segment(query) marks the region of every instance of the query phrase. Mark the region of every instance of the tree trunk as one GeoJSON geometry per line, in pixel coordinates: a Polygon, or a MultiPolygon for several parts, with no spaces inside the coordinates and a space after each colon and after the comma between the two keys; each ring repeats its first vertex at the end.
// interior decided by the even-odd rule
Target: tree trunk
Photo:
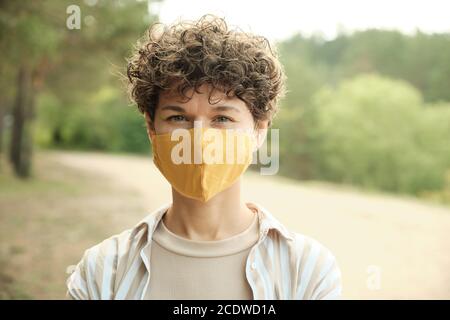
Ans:
{"type": "Polygon", "coordinates": [[[6,109],[5,102],[0,96],[0,155],[2,154],[3,150],[3,143],[4,121],[4,117],[6,113],[6,109]]]}
{"type": "Polygon", "coordinates": [[[19,70],[18,74],[16,99],[13,108],[13,120],[10,150],[10,161],[12,162],[14,170],[17,176],[24,178],[29,177],[31,172],[32,143],[31,120],[34,110],[34,97],[31,72],[28,66],[22,65],[19,70]]]}

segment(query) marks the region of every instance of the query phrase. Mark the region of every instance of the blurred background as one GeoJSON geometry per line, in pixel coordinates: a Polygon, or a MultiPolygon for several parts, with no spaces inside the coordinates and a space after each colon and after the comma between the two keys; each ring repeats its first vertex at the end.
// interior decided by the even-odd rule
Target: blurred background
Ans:
{"type": "Polygon", "coordinates": [[[213,13],[225,18],[230,26],[264,35],[277,47],[288,78],[288,93],[272,126],[280,130],[280,170],[277,176],[262,176],[255,170],[247,171],[244,180],[246,198],[267,208],[291,230],[312,236],[330,248],[337,258],[343,274],[344,299],[450,299],[450,43],[449,2],[436,0],[396,1],[210,1],[154,0],[16,1],[0,0],[0,265],[0,299],[62,299],[66,291],[65,280],[86,249],[106,238],[131,227],[159,206],[170,200],[170,187],[154,166],[142,116],[127,97],[123,75],[133,45],[153,22],[171,23],[178,19],[196,19],[206,13],[213,13]]]}

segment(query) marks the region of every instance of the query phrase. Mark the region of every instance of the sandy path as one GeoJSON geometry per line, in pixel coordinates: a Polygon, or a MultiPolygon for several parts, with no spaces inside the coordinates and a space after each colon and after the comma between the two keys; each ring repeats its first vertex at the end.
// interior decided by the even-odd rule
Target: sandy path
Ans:
{"type": "MultiPolygon", "coordinates": [[[[246,172],[244,185],[246,199],[259,203],[267,208],[293,231],[300,232],[314,237],[332,250],[338,259],[343,274],[344,288],[344,298],[357,299],[410,299],[450,299],[450,209],[421,202],[413,199],[362,193],[351,190],[331,187],[324,185],[304,184],[277,177],[262,176],[253,172],[246,172]]],[[[97,153],[82,153],[54,152],[49,154],[53,159],[65,165],[98,175],[98,178],[107,177],[110,181],[133,192],[139,192],[149,212],[170,200],[170,187],[152,163],[151,158],[132,156],[114,156],[97,153]]],[[[127,217],[131,226],[141,217],[127,217]]]]}

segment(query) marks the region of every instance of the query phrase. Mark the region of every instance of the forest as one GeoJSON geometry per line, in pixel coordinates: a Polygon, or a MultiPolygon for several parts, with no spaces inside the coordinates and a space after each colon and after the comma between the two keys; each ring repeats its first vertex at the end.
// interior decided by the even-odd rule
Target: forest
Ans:
{"type": "MultiPolygon", "coordinates": [[[[280,133],[280,175],[307,181],[324,181],[389,192],[409,194],[443,202],[450,202],[450,33],[428,34],[417,29],[413,35],[393,30],[370,29],[350,33],[342,32],[330,40],[318,35],[306,36],[300,33],[275,44],[287,76],[287,95],[282,101],[273,125],[280,133]]],[[[0,6],[0,49],[2,53],[0,64],[0,148],[2,156],[8,159],[16,175],[25,179],[32,177],[34,151],[43,149],[92,150],[107,152],[149,154],[151,150],[142,116],[128,98],[125,85],[126,61],[135,42],[158,17],[147,10],[147,3],[140,1],[100,1],[94,6],[87,1],[80,4],[82,14],[79,29],[69,29],[66,24],[72,13],[67,11],[68,1],[1,1],[0,6]]]]}

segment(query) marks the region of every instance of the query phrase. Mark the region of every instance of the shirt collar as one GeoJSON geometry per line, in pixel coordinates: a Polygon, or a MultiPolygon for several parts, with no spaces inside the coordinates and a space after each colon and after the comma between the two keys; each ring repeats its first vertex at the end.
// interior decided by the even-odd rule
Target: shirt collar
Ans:
{"type": "MultiPolygon", "coordinates": [[[[283,236],[284,238],[289,240],[293,240],[293,236],[285,226],[279,221],[265,208],[259,204],[252,202],[245,202],[250,206],[257,209],[258,213],[259,221],[260,238],[267,235],[270,229],[273,229],[283,236]]],[[[143,249],[145,249],[151,242],[153,233],[167,210],[170,207],[171,203],[166,203],[158,208],[139,222],[137,226],[133,229],[140,229],[144,225],[146,225],[146,244],[143,249]]]]}

